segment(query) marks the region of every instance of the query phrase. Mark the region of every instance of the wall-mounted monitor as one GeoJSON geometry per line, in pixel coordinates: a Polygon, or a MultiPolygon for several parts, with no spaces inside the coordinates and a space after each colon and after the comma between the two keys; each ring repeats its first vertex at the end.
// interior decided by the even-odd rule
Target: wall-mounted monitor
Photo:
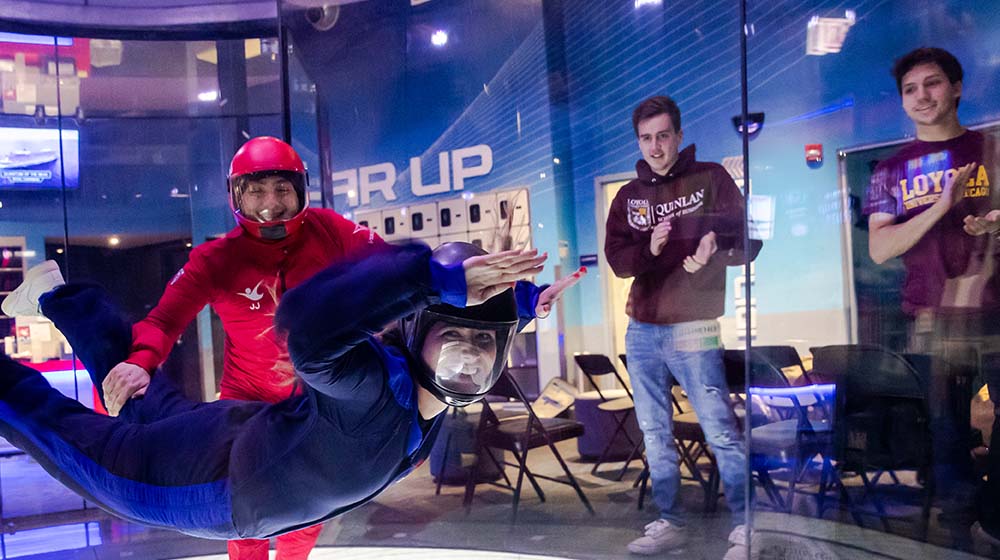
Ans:
{"type": "Polygon", "coordinates": [[[63,129],[10,127],[0,127],[0,189],[16,190],[74,188],[79,187],[79,131],[63,129]],[[60,137],[62,141],[62,148],[60,151],[60,137]]]}

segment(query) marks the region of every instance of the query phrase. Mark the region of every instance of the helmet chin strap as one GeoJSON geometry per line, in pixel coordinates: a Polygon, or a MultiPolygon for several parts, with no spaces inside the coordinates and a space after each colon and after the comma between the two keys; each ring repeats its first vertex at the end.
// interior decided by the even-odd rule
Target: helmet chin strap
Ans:
{"type": "Polygon", "coordinates": [[[273,226],[263,227],[260,228],[260,238],[267,240],[278,240],[287,237],[288,233],[284,224],[279,223],[279,224],[273,226]]]}

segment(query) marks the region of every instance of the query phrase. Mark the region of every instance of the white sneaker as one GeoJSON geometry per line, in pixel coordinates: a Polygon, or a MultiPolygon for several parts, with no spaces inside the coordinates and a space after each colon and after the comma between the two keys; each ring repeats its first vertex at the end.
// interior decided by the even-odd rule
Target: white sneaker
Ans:
{"type": "Polygon", "coordinates": [[[982,527],[981,523],[977,521],[972,525],[971,531],[974,539],[985,543],[992,547],[1000,547],[1000,539],[989,533],[982,527]]]}
{"type": "Polygon", "coordinates": [[[735,527],[728,536],[728,541],[730,546],[722,560],[745,560],[747,557],[747,548],[750,542],[749,533],[745,525],[742,524],[735,527]]]}
{"type": "Polygon", "coordinates": [[[687,541],[687,533],[683,527],[672,525],[668,520],[659,519],[645,525],[645,535],[628,544],[627,549],[633,553],[643,555],[652,555],[668,549],[674,549],[682,547],[687,541]]]}
{"type": "Polygon", "coordinates": [[[56,262],[52,260],[47,260],[33,267],[28,270],[22,283],[0,303],[0,308],[5,315],[9,317],[30,316],[41,315],[38,301],[40,296],[60,286],[66,284],[56,262]]]}

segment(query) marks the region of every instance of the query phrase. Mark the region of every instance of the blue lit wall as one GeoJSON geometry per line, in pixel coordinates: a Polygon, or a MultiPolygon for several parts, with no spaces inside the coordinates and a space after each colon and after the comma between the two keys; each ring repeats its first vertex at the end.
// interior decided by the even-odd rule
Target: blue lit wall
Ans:
{"type": "MultiPolygon", "coordinates": [[[[741,154],[741,142],[730,121],[740,111],[738,2],[637,3],[632,0],[587,0],[532,2],[479,2],[473,8],[459,2],[440,0],[412,9],[398,1],[344,6],[356,10],[355,22],[367,18],[364,35],[346,26],[347,39],[313,38],[331,54],[311,69],[330,112],[334,170],[392,161],[400,173],[394,190],[399,198],[390,205],[376,195],[369,208],[408,204],[416,200],[409,191],[408,157],[420,155],[426,183],[437,179],[437,152],[484,142],[494,149],[494,172],[465,184],[472,193],[513,186],[530,186],[533,220],[574,221],[568,232],[534,228],[536,245],[555,254],[559,238],[572,242],[564,266],[573,266],[578,255],[601,253],[594,226],[594,181],[596,177],[632,172],[639,155],[630,121],[631,109],[646,96],[663,93],[673,96],[682,108],[686,144],[696,143],[700,159],[714,161],[741,154]],[[428,44],[429,30],[445,28],[456,42],[436,51],[428,44]],[[369,52],[377,44],[381,53],[376,61],[369,52]],[[555,168],[555,155],[567,169],[555,168]]],[[[766,112],[765,131],[751,143],[752,192],[774,197],[776,206],[774,238],[768,241],[756,264],[756,296],[761,313],[777,313],[844,308],[836,149],[902,137],[913,131],[901,108],[889,70],[893,59],[918,45],[937,45],[953,51],[965,63],[967,79],[960,114],[964,122],[977,123],[1000,117],[994,93],[1000,84],[994,47],[1000,43],[1000,15],[986,2],[900,2],[861,0],[853,4],[831,1],[751,1],[748,14],[754,30],[749,40],[750,110],[766,112]],[[842,17],[848,8],[858,16],[839,55],[805,56],[807,21],[813,16],[842,17]],[[805,166],[804,144],[823,143],[826,163],[816,170],[805,166]]],[[[602,323],[601,280],[593,274],[581,284],[582,325],[602,323]]],[[[351,210],[342,198],[334,201],[339,210],[351,210]]]]}

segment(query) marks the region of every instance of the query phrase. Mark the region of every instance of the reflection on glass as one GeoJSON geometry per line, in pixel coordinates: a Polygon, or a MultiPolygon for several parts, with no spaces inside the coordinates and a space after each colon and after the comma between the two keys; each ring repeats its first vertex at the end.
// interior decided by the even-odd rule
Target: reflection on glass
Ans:
{"type": "Polygon", "coordinates": [[[993,185],[996,165],[996,103],[985,91],[998,85],[986,59],[970,45],[994,37],[995,24],[977,29],[970,43],[933,32],[924,25],[931,19],[943,25],[989,16],[979,6],[951,4],[934,14],[896,1],[834,9],[810,2],[779,16],[768,3],[752,2],[748,5],[755,28],[748,58],[750,109],[768,113],[768,124],[751,146],[751,179],[755,195],[768,195],[774,202],[774,236],[756,264],[754,294],[760,313],[752,356],[751,386],[778,392],[782,405],[764,407],[751,413],[751,464],[758,487],[754,526],[763,538],[787,529],[790,514],[810,519],[810,530],[876,553],[887,553],[889,542],[918,551],[909,538],[976,554],[992,554],[990,541],[997,533],[993,468],[987,445],[994,420],[987,389],[1000,342],[996,330],[998,311],[994,231],[1000,229],[993,185]],[[908,40],[882,41],[886,16],[916,31],[908,40]],[[780,47],[775,41],[801,24],[808,17],[803,57],[791,57],[803,35],[791,34],[780,47]],[[801,396],[818,392],[824,383],[836,386],[834,395],[799,403],[801,396]],[[878,540],[851,531],[851,524],[892,533],[878,540]],[[830,166],[831,152],[839,156],[839,166],[830,166]]]}

